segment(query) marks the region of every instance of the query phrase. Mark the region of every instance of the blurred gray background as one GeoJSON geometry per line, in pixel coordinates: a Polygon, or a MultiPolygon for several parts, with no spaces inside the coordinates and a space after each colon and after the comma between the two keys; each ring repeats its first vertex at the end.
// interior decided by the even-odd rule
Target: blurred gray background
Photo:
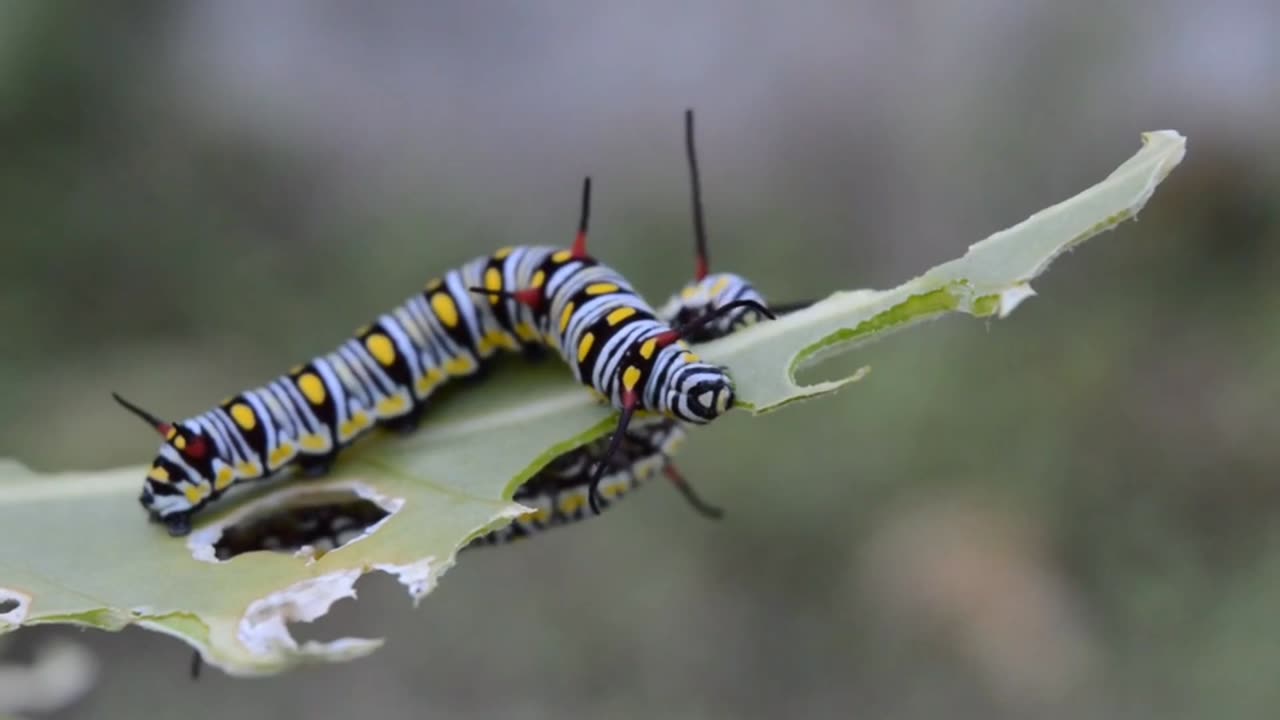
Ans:
{"type": "Polygon", "coordinates": [[[950,320],[895,337],[849,361],[874,366],[869,379],[837,396],[755,419],[733,416],[695,434],[680,463],[704,495],[729,508],[719,525],[696,517],[669,488],[655,484],[600,519],[509,548],[467,555],[416,612],[394,581],[377,575],[302,637],[389,636],[388,646],[370,659],[246,682],[213,673],[189,685],[186,647],[156,634],[22,631],[6,653],[17,660],[54,634],[82,638],[107,666],[96,689],[57,718],[542,717],[1270,717],[1280,699],[1280,442],[1279,203],[1280,7],[1268,0],[887,2],[378,2],[220,2],[0,2],[0,452],[43,470],[144,463],[155,443],[108,399],[111,388],[162,400],[155,411],[184,416],[328,347],[440,271],[505,243],[568,243],[582,174],[597,178],[593,247],[656,302],[689,277],[691,241],[680,112],[696,107],[714,266],[748,274],[774,300],[816,297],[842,287],[888,287],[1096,181],[1138,148],[1140,131],[1174,127],[1189,136],[1189,155],[1140,218],[1061,260],[1009,321],[950,320]]]}

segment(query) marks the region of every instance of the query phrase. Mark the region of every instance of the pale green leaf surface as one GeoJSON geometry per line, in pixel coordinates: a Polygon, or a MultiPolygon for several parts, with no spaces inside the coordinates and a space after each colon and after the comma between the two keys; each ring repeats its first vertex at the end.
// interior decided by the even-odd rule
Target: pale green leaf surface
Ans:
{"type": "MultiPolygon", "coordinates": [[[[264,484],[201,513],[191,537],[177,541],[146,521],[136,499],[146,467],[39,475],[12,463],[0,463],[0,633],[24,624],[72,623],[116,630],[132,623],[175,636],[200,649],[209,662],[238,675],[271,673],[305,661],[350,659],[372,652],[382,641],[354,638],[299,644],[288,634],[285,623],[319,618],[338,599],[351,596],[353,583],[365,572],[380,570],[397,574],[417,600],[428,592],[468,538],[505,522],[521,510],[508,499],[515,488],[555,455],[608,431],[611,413],[593,402],[556,362],[532,369],[499,370],[485,387],[449,394],[411,438],[377,437],[352,448],[327,479],[264,484]],[[193,559],[193,546],[208,541],[218,525],[291,495],[346,487],[367,495],[396,510],[365,537],[317,558],[251,552],[222,563],[193,559]]],[[[731,368],[741,407],[761,413],[796,400],[831,392],[863,375],[809,385],[794,382],[796,368],[951,310],[1002,318],[1031,293],[1029,283],[1062,251],[1135,215],[1184,154],[1185,139],[1174,131],[1144,134],[1142,150],[1099,184],[969,248],[967,253],[889,291],[843,291],[809,308],[698,349],[702,356],[731,368]]]]}
{"type": "Polygon", "coordinates": [[[800,367],[854,348],[892,331],[957,310],[978,316],[1005,316],[1032,293],[1029,283],[1062,252],[1136,215],[1166,175],[1182,160],[1186,140],[1173,130],[1144,133],[1142,150],[1119,167],[1104,181],[1007,229],[972,245],[964,256],[935,267],[916,278],[887,291],[857,290],[837,293],[822,302],[777,322],[762,324],[700,348],[700,355],[732,367],[739,405],[762,413],[802,398],[830,392],[860,376],[799,387],[793,374],[800,367]]]}

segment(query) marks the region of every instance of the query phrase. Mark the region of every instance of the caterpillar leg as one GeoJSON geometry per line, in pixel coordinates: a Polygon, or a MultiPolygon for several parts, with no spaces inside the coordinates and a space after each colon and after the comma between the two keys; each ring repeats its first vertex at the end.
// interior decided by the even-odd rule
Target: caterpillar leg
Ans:
{"type": "Polygon", "coordinates": [[[747,307],[772,320],[777,318],[775,314],[761,303],[751,299],[740,299],[725,304],[686,324],[674,329],[675,334],[680,337],[686,336],[732,310],[747,307]]]}
{"type": "Polygon", "coordinates": [[[312,456],[303,456],[298,461],[299,472],[302,477],[309,478],[319,478],[327,475],[336,459],[337,453],[335,450],[324,455],[312,456]]]}
{"type": "Polygon", "coordinates": [[[153,522],[158,522],[164,525],[168,533],[172,537],[180,537],[189,534],[191,529],[191,511],[173,513],[162,516],[153,513],[151,517],[153,522]]]}
{"type": "Polygon", "coordinates": [[[425,406],[419,405],[412,410],[404,415],[382,421],[381,424],[388,429],[398,434],[405,435],[416,431],[420,424],[424,414],[425,406]]]}
{"type": "Polygon", "coordinates": [[[713,505],[702,499],[674,465],[669,463],[663,467],[664,474],[673,485],[683,496],[693,508],[698,513],[710,519],[721,519],[725,512],[717,506],[713,505]]]}
{"type": "Polygon", "coordinates": [[[548,356],[548,351],[546,347],[541,345],[524,345],[521,349],[522,358],[531,363],[539,363],[545,360],[548,356]]]}
{"type": "Polygon", "coordinates": [[[461,382],[468,386],[476,386],[484,384],[489,378],[492,371],[489,363],[482,362],[477,364],[476,370],[470,374],[461,378],[461,382]]]}

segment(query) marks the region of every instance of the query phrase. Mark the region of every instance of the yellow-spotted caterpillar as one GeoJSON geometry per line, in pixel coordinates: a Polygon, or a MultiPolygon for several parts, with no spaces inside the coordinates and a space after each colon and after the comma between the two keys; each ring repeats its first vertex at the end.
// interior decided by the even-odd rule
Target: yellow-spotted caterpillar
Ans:
{"type": "MultiPolygon", "coordinates": [[[[711,312],[674,327],[662,321],[621,275],[586,253],[591,183],[584,181],[579,229],[571,249],[513,246],[469,262],[433,281],[397,308],[381,316],[335,350],[296,367],[266,385],[237,394],[202,414],[175,423],[163,420],[116,395],[117,400],[165,438],[146,478],[139,502],[176,537],[190,532],[192,514],[239,482],[262,478],[296,467],[309,476],[325,473],[340,450],[376,426],[413,428],[438,388],[452,379],[476,375],[495,353],[549,347],[559,352],[579,382],[589,386],[621,412],[618,426],[587,484],[588,505],[599,512],[597,487],[636,410],[648,410],[679,421],[701,424],[713,420],[733,406],[733,387],[724,369],[701,361],[684,342],[716,323],[747,311],[772,316],[759,301],[748,297],[715,307],[711,312]]],[[[698,272],[706,282],[705,265],[698,272]]]]}
{"type": "MultiPolygon", "coordinates": [[[[658,415],[631,423],[611,457],[605,440],[598,440],[559,456],[516,490],[512,499],[532,509],[508,525],[477,538],[472,545],[493,545],[524,538],[549,528],[580,521],[589,515],[592,469],[604,467],[599,489],[603,508],[657,474],[664,474],[700,514],[718,519],[723,511],[701,499],[672,463],[672,455],[686,434],[679,421],[658,415]]],[[[695,149],[692,110],[685,113],[686,150],[691,182],[695,245],[695,277],[661,307],[659,317],[672,325],[697,328],[683,337],[690,341],[707,341],[723,337],[769,316],[763,296],[742,276],[730,273],[710,273],[700,180],[695,149]],[[738,308],[735,312],[717,313],[717,309],[730,306],[738,308]]],[[[787,304],[783,312],[805,308],[809,302],[787,304]]]]}

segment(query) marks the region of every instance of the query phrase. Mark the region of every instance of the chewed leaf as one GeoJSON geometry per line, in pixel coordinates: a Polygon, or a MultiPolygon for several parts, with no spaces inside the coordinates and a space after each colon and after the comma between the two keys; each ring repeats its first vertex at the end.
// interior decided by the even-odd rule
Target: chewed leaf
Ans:
{"type": "Polygon", "coordinates": [[[0,631],[31,624],[70,623],[117,631],[130,623],[175,636],[198,648],[209,663],[236,674],[271,673],[302,662],[348,660],[375,650],[382,641],[346,637],[328,643],[294,641],[286,625],[318,619],[338,600],[354,596],[353,586],[362,573],[378,570],[395,575],[417,600],[426,595],[468,538],[513,518],[522,508],[507,499],[519,482],[591,431],[601,430],[609,415],[552,367],[498,374],[488,392],[461,394],[442,406],[439,419],[413,438],[375,437],[348,452],[328,479],[281,481],[231,497],[202,514],[190,536],[175,540],[147,521],[136,500],[145,466],[98,472],[35,474],[10,461],[0,464],[0,611],[0,631]],[[293,554],[254,552],[219,560],[215,546],[226,531],[267,513],[332,498],[366,500],[382,510],[381,517],[339,548],[325,554],[304,548],[293,554]],[[512,438],[497,452],[491,442],[495,432],[512,438]]]}
{"type": "Polygon", "coordinates": [[[880,338],[889,332],[957,310],[980,317],[1005,317],[1032,294],[1030,281],[1046,270],[1051,262],[1064,251],[1137,215],[1157,186],[1181,160],[1185,152],[1185,139],[1173,130],[1144,133],[1142,149],[1100,183],[970,247],[964,256],[941,265],[891,290],[840,292],[781,321],[761,324],[699,349],[703,356],[733,368],[739,404],[761,413],[795,400],[830,392],[862,376],[862,372],[841,380],[801,386],[794,381],[796,369],[880,338]]]}
{"type": "MultiPolygon", "coordinates": [[[[136,500],[146,467],[41,475],[0,460],[0,632],[40,623],[71,623],[115,631],[131,624],[172,635],[199,649],[207,662],[238,675],[276,673],[303,662],[348,660],[376,650],[381,640],[350,638],[298,644],[289,632],[288,623],[314,621],[340,599],[354,596],[354,584],[363,573],[382,571],[398,577],[416,601],[427,595],[470,538],[506,523],[523,509],[509,499],[519,484],[556,456],[608,431],[613,420],[556,362],[541,367],[498,371],[483,389],[454,393],[432,409],[423,428],[409,438],[375,437],[346,452],[327,479],[265,483],[234,494],[198,516],[193,533],[177,541],[146,521],[136,500]],[[342,524],[332,523],[327,545],[290,546],[293,525],[329,522],[334,507],[342,507],[342,524]],[[247,552],[275,548],[290,552],[247,552]]],[[[796,369],[924,320],[957,310],[981,317],[1004,317],[1032,294],[1029,283],[1062,251],[1135,215],[1184,154],[1184,138],[1171,130],[1145,134],[1143,149],[1099,184],[969,248],[967,253],[889,291],[842,291],[805,310],[760,325],[699,349],[702,356],[730,367],[740,405],[757,413],[832,391],[862,375],[807,386],[795,383],[796,369]]]]}

